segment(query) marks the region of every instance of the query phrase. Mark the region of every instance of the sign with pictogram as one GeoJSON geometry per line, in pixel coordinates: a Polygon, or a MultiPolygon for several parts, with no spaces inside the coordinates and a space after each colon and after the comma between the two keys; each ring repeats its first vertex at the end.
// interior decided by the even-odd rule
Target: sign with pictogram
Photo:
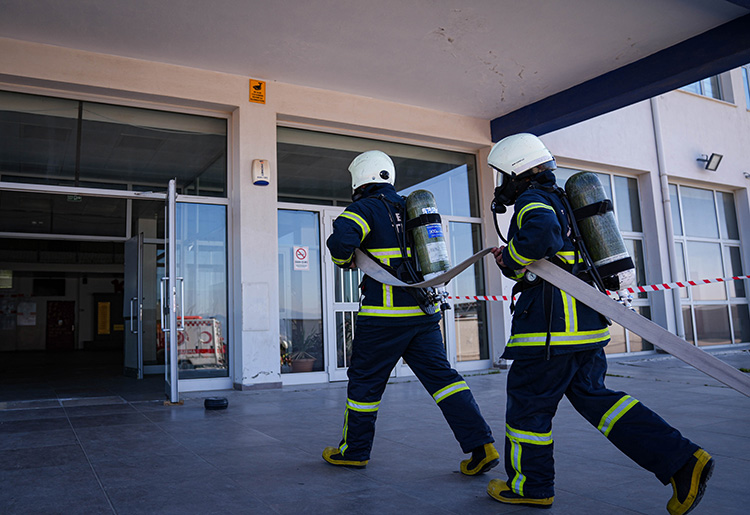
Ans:
{"type": "Polygon", "coordinates": [[[309,270],[309,248],[306,246],[296,246],[293,248],[294,256],[294,270],[309,270]]]}
{"type": "Polygon", "coordinates": [[[250,87],[249,90],[249,101],[256,103],[265,104],[266,92],[266,85],[265,81],[250,79],[249,82],[250,87]]]}

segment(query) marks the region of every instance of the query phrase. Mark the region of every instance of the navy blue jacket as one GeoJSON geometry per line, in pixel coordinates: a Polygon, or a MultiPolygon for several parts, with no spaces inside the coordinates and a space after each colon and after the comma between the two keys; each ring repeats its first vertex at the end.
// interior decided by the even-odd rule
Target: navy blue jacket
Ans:
{"type": "MultiPolygon", "coordinates": [[[[396,269],[402,261],[402,253],[394,225],[402,234],[404,222],[401,218],[405,199],[397,193],[393,185],[376,183],[367,187],[365,196],[348,206],[345,211],[333,221],[333,232],[326,242],[334,263],[342,267],[348,267],[353,259],[355,248],[363,248],[383,263],[396,269]]],[[[426,315],[412,296],[405,288],[384,285],[365,275],[362,284],[362,297],[358,314],[357,323],[372,323],[392,325],[406,325],[418,322],[438,322],[441,314],[426,315]]]]}
{"type": "MultiPolygon", "coordinates": [[[[576,256],[574,244],[569,237],[569,228],[562,201],[555,193],[533,186],[521,194],[514,205],[514,212],[508,234],[508,244],[502,254],[505,275],[515,280],[522,280],[524,267],[537,260],[556,256],[568,265],[576,265],[582,261],[581,256],[576,256]]],[[[551,335],[551,355],[555,355],[604,346],[609,342],[609,331],[603,318],[595,311],[559,289],[554,287],[551,335]]],[[[547,320],[543,296],[543,288],[541,283],[522,292],[516,304],[511,326],[511,335],[503,355],[507,359],[520,359],[544,357],[547,334],[547,320]]],[[[550,171],[539,173],[535,178],[541,184],[552,186],[555,182],[554,174],[550,171]]]]}

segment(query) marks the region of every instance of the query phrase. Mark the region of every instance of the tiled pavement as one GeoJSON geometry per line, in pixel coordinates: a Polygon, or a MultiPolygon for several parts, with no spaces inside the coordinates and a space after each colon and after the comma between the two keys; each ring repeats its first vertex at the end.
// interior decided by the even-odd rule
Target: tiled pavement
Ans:
{"type": "MultiPolygon", "coordinates": [[[[186,394],[183,406],[164,406],[153,393],[125,390],[113,396],[111,387],[51,392],[42,388],[0,386],[0,514],[216,513],[229,514],[452,514],[539,513],[534,509],[501,505],[484,493],[489,478],[504,477],[502,466],[481,477],[463,477],[457,470],[463,456],[440,412],[417,381],[389,384],[381,406],[371,461],[365,470],[340,469],[327,464],[319,457],[324,446],[339,442],[346,385],[336,384],[247,392],[220,392],[230,400],[226,411],[204,411],[202,399],[217,392],[186,394]]],[[[657,356],[611,359],[608,386],[634,395],[715,456],[718,464],[703,501],[692,514],[748,514],[747,501],[742,497],[750,488],[750,400],[669,356],[657,356]]],[[[555,419],[556,495],[551,514],[664,514],[671,491],[620,453],[564,401],[555,419]]],[[[465,377],[497,438],[503,439],[505,372],[465,377]]],[[[718,351],[718,356],[735,366],[750,368],[750,352],[745,350],[718,351]]]]}

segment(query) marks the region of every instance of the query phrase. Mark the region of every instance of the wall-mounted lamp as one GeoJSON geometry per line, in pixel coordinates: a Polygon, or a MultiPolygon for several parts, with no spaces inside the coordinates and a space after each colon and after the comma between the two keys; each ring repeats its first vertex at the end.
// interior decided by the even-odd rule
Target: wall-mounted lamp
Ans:
{"type": "Polygon", "coordinates": [[[746,179],[750,179],[750,172],[743,172],[743,174],[746,179]]]}
{"type": "Polygon", "coordinates": [[[699,158],[695,159],[700,162],[706,162],[705,169],[711,171],[716,171],[723,157],[723,155],[712,153],[709,158],[707,155],[703,154],[699,158]]]}

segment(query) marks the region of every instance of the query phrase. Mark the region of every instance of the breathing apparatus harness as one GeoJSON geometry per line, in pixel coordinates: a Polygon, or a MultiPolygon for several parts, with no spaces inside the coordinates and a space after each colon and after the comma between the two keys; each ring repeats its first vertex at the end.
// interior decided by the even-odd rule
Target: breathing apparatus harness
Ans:
{"type": "MultiPolygon", "coordinates": [[[[531,178],[526,188],[521,188],[520,181],[513,181],[514,185],[509,192],[509,188],[500,186],[495,189],[494,198],[491,204],[491,209],[493,213],[493,220],[498,236],[507,245],[508,241],[501,232],[497,220],[497,214],[506,213],[508,204],[512,204],[519,195],[528,189],[538,189],[556,195],[563,205],[563,215],[570,230],[569,237],[575,246],[573,265],[566,263],[557,256],[552,256],[546,259],[594,286],[606,294],[606,288],[600,272],[595,265],[587,248],[576,221],[613,210],[612,202],[608,199],[574,211],[564,190],[554,183],[550,186],[531,178]],[[582,266],[579,266],[579,255],[583,258],[582,266]]],[[[543,290],[543,303],[547,328],[547,333],[545,343],[545,359],[549,361],[551,354],[550,344],[551,340],[552,314],[554,303],[554,291],[558,288],[527,270],[522,279],[515,284],[512,291],[513,297],[526,290],[537,286],[541,283],[543,290]]],[[[611,321],[607,318],[602,316],[607,325],[611,325],[611,321]]],[[[516,305],[511,300],[511,313],[516,305]]]]}
{"type": "MultiPolygon", "coordinates": [[[[419,262],[411,251],[414,247],[409,229],[425,223],[440,223],[440,214],[421,215],[426,219],[419,218],[402,223],[397,222],[395,214],[399,215],[401,220],[406,220],[406,213],[405,202],[401,204],[394,202],[381,193],[376,198],[382,202],[385,208],[397,239],[402,258],[399,266],[395,268],[385,264],[373,256],[365,249],[360,249],[394,277],[408,284],[414,284],[423,280],[419,262]]],[[[404,288],[413,297],[422,311],[429,315],[437,313],[435,304],[439,303],[441,312],[450,309],[450,305],[446,300],[448,293],[431,288],[404,288]]]]}

